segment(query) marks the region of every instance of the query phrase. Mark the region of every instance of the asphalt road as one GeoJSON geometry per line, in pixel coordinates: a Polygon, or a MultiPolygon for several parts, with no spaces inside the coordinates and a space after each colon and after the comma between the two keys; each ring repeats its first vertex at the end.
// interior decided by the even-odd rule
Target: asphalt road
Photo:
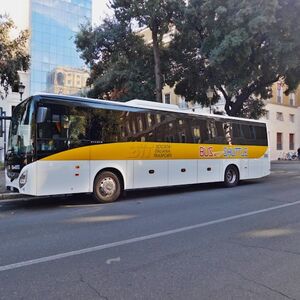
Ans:
{"type": "Polygon", "coordinates": [[[215,184],[209,184],[176,188],[130,192],[125,199],[116,203],[105,205],[94,204],[90,197],[84,196],[25,201],[14,201],[0,202],[0,299],[188,299],[300,299],[300,163],[273,164],[271,176],[265,179],[245,182],[235,188],[227,189],[215,184]]]}

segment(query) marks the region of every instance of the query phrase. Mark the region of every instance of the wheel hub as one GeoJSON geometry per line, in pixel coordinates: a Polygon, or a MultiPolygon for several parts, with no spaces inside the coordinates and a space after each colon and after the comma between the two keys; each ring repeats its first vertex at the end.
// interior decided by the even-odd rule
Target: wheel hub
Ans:
{"type": "Polygon", "coordinates": [[[116,185],[115,181],[111,178],[109,177],[105,177],[100,183],[100,191],[101,195],[106,196],[110,196],[114,194],[116,190],[116,185]]]}
{"type": "Polygon", "coordinates": [[[235,172],[234,172],[231,170],[230,169],[227,173],[227,180],[230,184],[231,183],[235,182],[236,178],[236,176],[235,172]]]}

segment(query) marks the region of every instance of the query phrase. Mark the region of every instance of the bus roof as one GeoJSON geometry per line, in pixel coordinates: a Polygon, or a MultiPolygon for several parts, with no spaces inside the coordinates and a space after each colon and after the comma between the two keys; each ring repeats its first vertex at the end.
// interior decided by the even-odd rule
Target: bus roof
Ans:
{"type": "Polygon", "coordinates": [[[98,104],[96,103],[108,104],[114,106],[120,106],[138,108],[144,108],[146,109],[171,112],[180,113],[198,116],[213,116],[217,118],[230,119],[244,121],[248,121],[259,123],[267,123],[264,121],[249,119],[241,118],[224,115],[215,114],[201,113],[185,109],[180,109],[177,105],[171,104],[159,103],[151,101],[135,99],[124,102],[120,102],[108,100],[99,99],[83,97],[48,93],[38,93],[33,95],[35,97],[44,97],[63,100],[67,100],[78,101],[86,103],[93,103],[98,104]]]}

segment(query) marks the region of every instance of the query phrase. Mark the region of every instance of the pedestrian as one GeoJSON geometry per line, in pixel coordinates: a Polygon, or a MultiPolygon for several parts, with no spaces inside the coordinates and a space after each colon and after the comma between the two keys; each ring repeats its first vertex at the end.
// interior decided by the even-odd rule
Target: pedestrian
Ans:
{"type": "Polygon", "coordinates": [[[300,160],[300,146],[297,150],[298,160],[300,160]]]}

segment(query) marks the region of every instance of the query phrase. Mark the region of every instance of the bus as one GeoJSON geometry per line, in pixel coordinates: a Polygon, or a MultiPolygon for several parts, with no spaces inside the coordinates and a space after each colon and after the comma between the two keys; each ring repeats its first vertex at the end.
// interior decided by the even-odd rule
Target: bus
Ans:
{"type": "Polygon", "coordinates": [[[216,182],[222,182],[228,187],[234,187],[242,180],[260,178],[270,174],[270,160],[266,124],[259,121],[217,115],[205,114],[181,110],[177,106],[140,100],[131,100],[124,103],[79,97],[48,94],[37,94],[25,100],[14,108],[10,125],[8,147],[6,155],[6,185],[8,189],[27,195],[38,196],[60,195],[82,193],[91,193],[97,201],[104,203],[116,201],[124,191],[128,190],[216,182]]]}

